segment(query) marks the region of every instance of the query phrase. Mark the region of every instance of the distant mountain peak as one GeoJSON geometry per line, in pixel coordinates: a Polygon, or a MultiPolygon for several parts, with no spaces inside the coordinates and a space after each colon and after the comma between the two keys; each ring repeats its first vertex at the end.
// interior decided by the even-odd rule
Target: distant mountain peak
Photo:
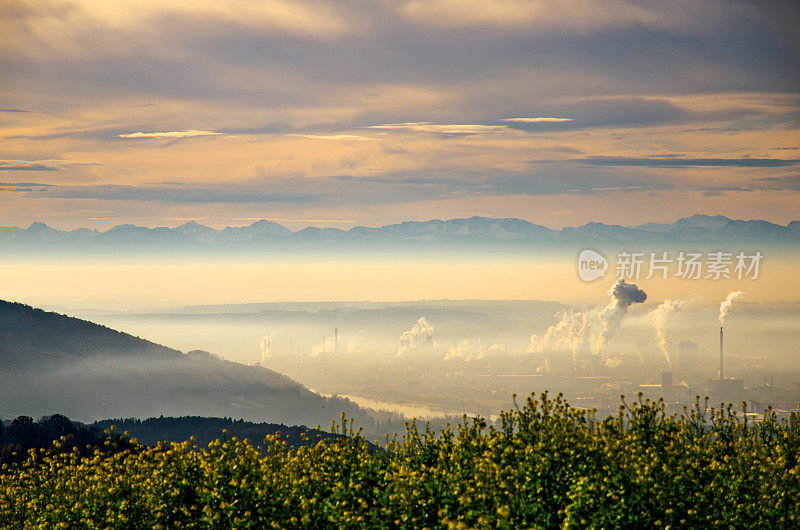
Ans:
{"type": "Polygon", "coordinates": [[[40,231],[45,230],[54,231],[56,230],[52,228],[43,222],[37,221],[31,224],[26,230],[27,231],[40,231]]]}
{"type": "Polygon", "coordinates": [[[676,220],[674,224],[678,226],[688,226],[704,228],[718,228],[726,224],[732,220],[730,218],[720,215],[711,216],[704,214],[694,214],[694,215],[676,220]]]}
{"type": "Polygon", "coordinates": [[[261,228],[265,228],[267,227],[275,229],[281,232],[290,232],[290,230],[282,225],[273,221],[265,219],[261,219],[251,224],[250,228],[260,227],[261,228]]]}
{"type": "Polygon", "coordinates": [[[176,230],[193,233],[200,232],[216,232],[216,230],[212,228],[202,224],[194,220],[191,220],[174,228],[176,230]]]}

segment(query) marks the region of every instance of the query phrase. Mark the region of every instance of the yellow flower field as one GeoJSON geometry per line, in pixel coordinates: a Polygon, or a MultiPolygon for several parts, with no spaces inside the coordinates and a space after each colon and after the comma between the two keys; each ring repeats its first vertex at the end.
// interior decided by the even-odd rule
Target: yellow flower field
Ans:
{"type": "Polygon", "coordinates": [[[367,443],[345,418],[332,429],[348,436],[292,450],[275,435],[257,445],[247,440],[218,440],[205,449],[186,443],[145,447],[134,444],[116,451],[98,448],[87,456],[57,450],[32,450],[23,464],[5,466],[0,474],[0,525],[4,528],[588,528],[706,527],[743,528],[796,528],[800,526],[800,414],[794,412],[788,421],[779,421],[768,411],[761,423],[747,423],[730,408],[715,411],[701,402],[680,416],[666,416],[661,403],[623,401],[618,416],[597,422],[591,412],[573,409],[559,396],[553,399],[546,394],[529,397],[523,406],[502,414],[498,428],[474,418],[439,433],[420,430],[412,422],[403,437],[386,440],[381,449],[367,443]]]}

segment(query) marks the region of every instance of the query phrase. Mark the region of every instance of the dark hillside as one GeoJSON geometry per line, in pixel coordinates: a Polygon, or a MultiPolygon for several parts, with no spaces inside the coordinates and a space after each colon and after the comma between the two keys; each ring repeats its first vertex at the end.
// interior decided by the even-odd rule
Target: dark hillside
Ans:
{"type": "Polygon", "coordinates": [[[40,356],[51,356],[57,358],[73,358],[99,354],[111,356],[137,357],[158,356],[165,358],[179,358],[181,352],[94,323],[60,314],[37,309],[23,304],[0,300],[0,361],[13,362],[40,356]]]}
{"type": "Polygon", "coordinates": [[[284,375],[260,366],[250,366],[228,361],[203,351],[184,353],[86,321],[16,303],[0,301],[0,417],[37,417],[57,413],[84,422],[113,417],[199,416],[241,418],[249,421],[325,427],[343,411],[367,427],[375,423],[369,414],[347,400],[321,397],[284,375]]]}

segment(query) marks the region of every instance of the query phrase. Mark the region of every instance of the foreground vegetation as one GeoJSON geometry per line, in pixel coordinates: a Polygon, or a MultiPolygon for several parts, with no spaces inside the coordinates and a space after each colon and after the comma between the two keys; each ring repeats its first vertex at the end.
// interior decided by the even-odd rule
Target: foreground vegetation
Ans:
{"type": "Polygon", "coordinates": [[[128,445],[116,451],[98,449],[84,457],[76,449],[59,452],[60,440],[51,451],[32,450],[24,462],[5,467],[0,475],[0,527],[81,528],[281,528],[501,527],[505,528],[664,527],[788,528],[800,526],[800,414],[780,423],[769,411],[756,425],[729,409],[710,410],[702,403],[680,416],[666,416],[662,404],[637,401],[630,406],[623,401],[618,416],[595,422],[591,412],[573,409],[559,396],[552,400],[544,393],[538,399],[532,396],[522,407],[502,414],[496,429],[477,418],[442,432],[419,431],[412,423],[402,438],[389,440],[382,451],[369,444],[345,420],[333,429],[347,438],[321,440],[315,445],[292,449],[276,435],[268,436],[260,448],[235,438],[214,442],[206,449],[186,443],[148,447],[128,445]]]}

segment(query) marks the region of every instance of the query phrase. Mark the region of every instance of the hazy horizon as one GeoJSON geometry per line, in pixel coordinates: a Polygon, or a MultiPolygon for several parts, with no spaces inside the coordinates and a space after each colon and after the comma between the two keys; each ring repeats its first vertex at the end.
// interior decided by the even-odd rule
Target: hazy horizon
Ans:
{"type": "Polygon", "coordinates": [[[475,218],[520,220],[556,231],[566,228],[582,226],[588,224],[595,223],[632,228],[650,224],[669,224],[679,220],[695,217],[708,217],[723,216],[733,220],[756,221],[765,221],[783,226],[800,219],[800,211],[791,213],[792,217],[777,221],[766,218],[743,218],[733,217],[720,213],[711,213],[704,211],[699,211],[672,218],[655,218],[644,215],[637,221],[626,224],[613,223],[603,219],[588,217],[582,222],[570,225],[562,224],[544,224],[536,222],[531,218],[488,216],[476,214],[453,218],[441,217],[413,218],[402,218],[386,224],[359,225],[352,221],[272,218],[256,217],[244,219],[238,224],[233,223],[217,224],[203,222],[208,220],[201,217],[173,219],[169,223],[158,225],[141,225],[125,222],[101,224],[89,222],[92,226],[82,225],[65,226],[51,225],[37,218],[31,218],[28,222],[12,226],[4,226],[0,228],[27,228],[36,223],[42,223],[53,229],[66,231],[86,228],[103,232],[117,227],[130,225],[152,229],[157,228],[176,228],[194,223],[219,231],[225,228],[244,228],[262,221],[269,221],[285,227],[293,232],[297,232],[307,228],[331,228],[343,230],[349,230],[353,228],[378,228],[408,223],[424,223],[434,221],[449,221],[475,218]]]}
{"type": "MultiPolygon", "coordinates": [[[[538,339],[557,324],[564,311],[592,312],[609,303],[605,292],[595,303],[570,305],[549,301],[513,300],[448,300],[332,302],[278,302],[188,307],[136,312],[50,308],[185,351],[204,350],[230,361],[273,369],[324,395],[341,395],[364,406],[411,414],[438,415],[446,413],[492,414],[497,408],[510,406],[510,390],[464,394],[464,387],[477,385],[479,377],[507,378],[511,388],[562,391],[574,398],[579,387],[607,386],[612,379],[585,376],[598,373],[589,367],[590,350],[571,350],[572,346],[542,346],[538,339]]],[[[663,371],[674,372],[676,383],[695,385],[716,378],[720,299],[685,299],[659,321],[655,316],[668,302],[650,299],[634,306],[621,320],[617,332],[600,351],[615,362],[615,378],[657,386],[663,371]],[[684,344],[695,345],[695,360],[685,359],[684,344]]],[[[746,294],[733,306],[726,323],[726,373],[754,386],[771,377],[772,384],[791,386],[800,376],[800,300],[790,303],[766,302],[746,294]]],[[[598,291],[607,285],[594,284],[598,291]]]]}

